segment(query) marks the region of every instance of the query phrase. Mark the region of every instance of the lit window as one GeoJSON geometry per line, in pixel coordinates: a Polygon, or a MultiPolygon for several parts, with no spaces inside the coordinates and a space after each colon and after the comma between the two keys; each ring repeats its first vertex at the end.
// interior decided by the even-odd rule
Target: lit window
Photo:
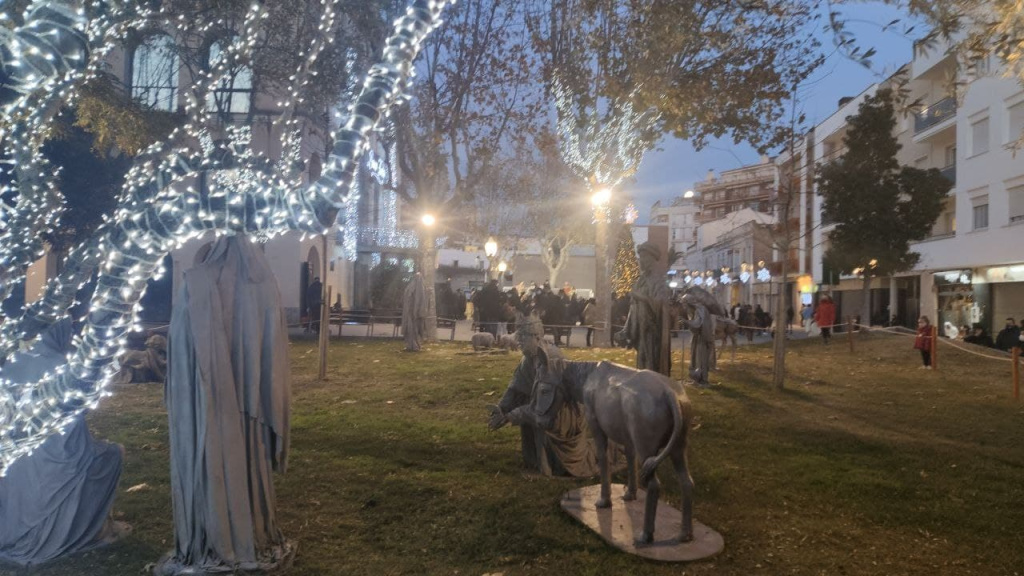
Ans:
{"type": "Polygon", "coordinates": [[[137,47],[132,58],[132,97],[144,105],[161,111],[173,111],[177,108],[178,62],[173,41],[170,37],[163,35],[151,38],[147,43],[137,47]]]}
{"type": "MultiPolygon", "coordinates": [[[[208,95],[208,104],[220,114],[245,114],[249,112],[252,90],[252,73],[249,67],[238,67],[224,76],[218,84],[217,88],[208,95]]],[[[209,55],[209,64],[212,69],[219,59],[224,49],[220,42],[216,42],[210,46],[209,55]]]]}

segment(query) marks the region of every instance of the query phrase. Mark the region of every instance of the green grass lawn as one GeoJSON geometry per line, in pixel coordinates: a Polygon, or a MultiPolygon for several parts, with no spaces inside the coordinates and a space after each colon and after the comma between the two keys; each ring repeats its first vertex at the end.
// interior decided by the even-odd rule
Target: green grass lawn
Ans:
{"type": "MultiPolygon", "coordinates": [[[[485,406],[501,397],[518,356],[464,355],[468,344],[433,344],[417,355],[403,353],[399,341],[348,341],[331,343],[329,382],[316,382],[316,353],[313,342],[292,343],[293,389],[291,458],[287,473],[277,478],[278,510],[286,535],[300,544],[292,575],[487,574],[585,575],[590,574],[848,574],[1007,575],[1024,573],[1024,406],[1010,398],[1010,365],[943,349],[941,371],[917,370],[919,360],[907,337],[875,335],[859,342],[854,356],[840,339],[827,349],[816,341],[794,342],[788,357],[789,376],[785,393],[770,390],[771,350],[762,346],[740,348],[735,365],[724,361],[711,390],[688,389],[698,417],[690,452],[696,488],[696,518],[723,533],[727,548],[718,558],[685,565],[661,565],[619,553],[559,510],[560,494],[590,481],[543,478],[521,471],[517,428],[487,432],[485,406]]],[[[31,571],[40,575],[135,575],[172,547],[166,416],[160,384],[120,388],[89,419],[96,436],[123,443],[128,455],[114,514],[135,528],[123,542],[31,571]]],[[[629,364],[633,357],[622,351],[568,351],[576,359],[608,358],[629,364]]],[[[666,463],[660,473],[669,502],[678,502],[677,486],[666,463]]]]}

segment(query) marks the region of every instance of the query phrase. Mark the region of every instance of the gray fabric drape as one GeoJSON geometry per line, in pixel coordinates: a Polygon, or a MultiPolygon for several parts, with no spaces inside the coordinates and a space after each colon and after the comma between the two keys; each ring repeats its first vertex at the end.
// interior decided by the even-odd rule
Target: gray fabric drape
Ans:
{"type": "Polygon", "coordinates": [[[278,528],[272,470],[285,470],[288,450],[290,382],[286,324],[275,279],[263,253],[244,237],[228,237],[218,240],[203,263],[186,273],[180,303],[173,312],[170,332],[168,375],[165,397],[170,423],[171,483],[175,530],[175,551],[158,569],[161,574],[274,569],[289,561],[294,550],[278,528]]]}
{"type": "MultiPolygon", "coordinates": [[[[78,417],[63,435],[52,436],[31,455],[15,462],[0,481],[0,559],[22,565],[35,564],[100,545],[110,533],[109,515],[122,469],[122,451],[119,445],[96,441],[91,436],[83,417],[78,417]]],[[[0,371],[0,377],[21,383],[35,381],[66,362],[65,355],[71,351],[72,325],[66,320],[51,326],[29,352],[18,353],[0,371]]]]}
{"type": "Polygon", "coordinates": [[[427,304],[422,275],[417,273],[405,290],[403,295],[402,328],[407,351],[420,351],[421,342],[426,330],[427,304]]]}

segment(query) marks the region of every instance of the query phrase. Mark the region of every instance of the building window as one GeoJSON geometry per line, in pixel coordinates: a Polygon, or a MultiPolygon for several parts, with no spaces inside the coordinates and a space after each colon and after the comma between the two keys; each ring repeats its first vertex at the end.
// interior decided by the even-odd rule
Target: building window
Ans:
{"type": "Polygon", "coordinates": [[[976,230],[986,229],[988,227],[989,213],[989,207],[986,196],[983,204],[975,204],[973,207],[973,229],[976,230]]]}
{"type": "Polygon", "coordinates": [[[1009,204],[1009,221],[1011,224],[1024,222],[1024,184],[1007,189],[1009,204]]]}
{"type": "MultiPolygon", "coordinates": [[[[252,73],[250,68],[243,66],[232,70],[221,79],[217,86],[208,96],[208,104],[220,114],[247,114],[250,107],[252,91],[252,73]]],[[[219,41],[212,44],[209,51],[209,63],[211,70],[221,56],[224,50],[223,44],[219,41]]]]}
{"type": "Polygon", "coordinates": [[[165,35],[153,37],[135,49],[132,59],[131,90],[132,97],[144,105],[156,110],[173,111],[177,108],[178,60],[172,38],[165,35]]]}
{"type": "Polygon", "coordinates": [[[987,118],[971,123],[972,156],[984,153],[989,150],[989,119],[987,118]]]}
{"type": "Polygon", "coordinates": [[[944,156],[944,167],[948,167],[956,165],[956,144],[945,147],[944,156]]]}
{"type": "Polygon", "coordinates": [[[1012,106],[1008,107],[1008,133],[1007,142],[1013,142],[1019,139],[1023,136],[1024,128],[1024,100],[1012,106]]]}

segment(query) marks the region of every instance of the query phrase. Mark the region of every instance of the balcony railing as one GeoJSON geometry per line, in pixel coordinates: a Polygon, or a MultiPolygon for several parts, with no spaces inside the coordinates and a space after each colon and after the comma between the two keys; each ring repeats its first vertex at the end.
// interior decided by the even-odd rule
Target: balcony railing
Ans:
{"type": "Polygon", "coordinates": [[[954,184],[956,183],[956,165],[954,164],[943,168],[940,171],[943,176],[944,176],[954,184]]]}
{"type": "Polygon", "coordinates": [[[948,97],[939,101],[925,109],[915,115],[915,134],[922,132],[948,119],[955,117],[957,107],[955,98],[948,97]]]}

